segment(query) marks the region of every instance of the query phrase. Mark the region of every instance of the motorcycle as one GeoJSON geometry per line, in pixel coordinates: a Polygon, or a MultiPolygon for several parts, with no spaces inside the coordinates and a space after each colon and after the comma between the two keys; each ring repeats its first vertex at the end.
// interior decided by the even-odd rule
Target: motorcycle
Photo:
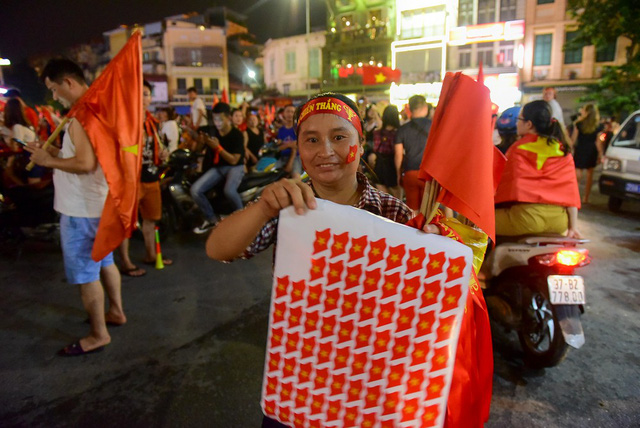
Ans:
{"type": "MultiPolygon", "coordinates": [[[[196,181],[197,177],[195,173],[200,155],[185,149],[178,149],[169,156],[167,167],[161,176],[162,188],[163,213],[160,225],[162,230],[173,231],[190,229],[200,221],[201,214],[190,194],[191,185],[196,181]]],[[[238,188],[241,199],[244,206],[260,196],[266,186],[286,176],[286,172],[275,168],[275,160],[272,156],[274,152],[272,145],[268,144],[261,149],[259,164],[255,170],[245,174],[238,188]]],[[[228,215],[234,211],[234,206],[225,196],[223,190],[224,183],[222,182],[207,193],[207,197],[217,215],[228,215]]]]}
{"type": "Polygon", "coordinates": [[[499,239],[495,249],[489,254],[482,270],[486,276],[483,292],[491,318],[509,330],[516,330],[525,356],[525,361],[529,366],[538,368],[555,366],[561,362],[567,354],[569,346],[578,349],[586,342],[580,319],[586,300],[584,278],[575,274],[575,269],[588,265],[591,259],[586,248],[582,247],[588,240],[554,236],[529,236],[510,242],[499,239]]]}

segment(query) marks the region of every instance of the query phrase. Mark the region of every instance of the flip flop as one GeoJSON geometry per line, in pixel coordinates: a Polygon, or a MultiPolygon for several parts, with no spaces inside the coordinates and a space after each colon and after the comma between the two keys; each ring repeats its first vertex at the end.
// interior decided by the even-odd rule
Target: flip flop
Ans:
{"type": "Polygon", "coordinates": [[[144,276],[147,272],[143,269],[136,266],[132,267],[134,268],[128,269],[121,269],[120,271],[122,275],[133,277],[135,278],[144,276]]]}
{"type": "MultiPolygon", "coordinates": [[[[111,321],[105,321],[106,325],[112,327],[119,327],[125,324],[116,323],[111,321]]],[[[83,322],[86,324],[90,324],[90,319],[88,318],[83,322]]]]}
{"type": "MultiPolygon", "coordinates": [[[[173,263],[174,262],[170,259],[164,259],[163,257],[163,264],[166,266],[171,266],[173,263]]],[[[154,266],[155,268],[156,262],[157,261],[149,261],[143,260],[143,263],[150,266],[154,266]]]]}
{"type": "Polygon", "coordinates": [[[89,351],[84,351],[81,346],[79,340],[67,346],[58,352],[58,355],[63,356],[77,356],[91,354],[100,352],[104,350],[104,346],[101,346],[89,351]]]}

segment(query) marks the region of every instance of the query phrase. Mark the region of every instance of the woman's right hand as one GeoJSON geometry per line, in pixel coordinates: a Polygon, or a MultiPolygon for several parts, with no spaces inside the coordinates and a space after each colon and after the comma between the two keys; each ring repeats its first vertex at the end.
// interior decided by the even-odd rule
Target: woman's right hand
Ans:
{"type": "Polygon", "coordinates": [[[313,192],[310,186],[297,179],[288,179],[284,178],[274,183],[265,188],[258,203],[260,204],[266,218],[270,219],[277,216],[280,210],[293,205],[297,214],[301,215],[308,209],[315,209],[317,206],[313,192]]]}

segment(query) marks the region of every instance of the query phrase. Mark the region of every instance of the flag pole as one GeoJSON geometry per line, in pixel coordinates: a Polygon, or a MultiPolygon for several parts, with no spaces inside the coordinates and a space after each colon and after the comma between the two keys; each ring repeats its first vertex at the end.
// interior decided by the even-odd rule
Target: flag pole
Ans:
{"type": "MultiPolygon", "coordinates": [[[[42,148],[46,150],[53,142],[58,136],[70,118],[66,115],[47,140],[42,147],[42,148]]],[[[30,172],[34,167],[35,166],[34,162],[29,162],[25,169],[30,172]]]]}

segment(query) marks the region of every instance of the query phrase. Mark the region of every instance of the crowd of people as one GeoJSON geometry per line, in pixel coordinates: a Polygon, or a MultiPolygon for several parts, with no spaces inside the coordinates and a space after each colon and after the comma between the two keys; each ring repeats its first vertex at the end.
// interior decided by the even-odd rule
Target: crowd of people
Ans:
{"type": "MultiPolygon", "coordinates": [[[[425,185],[417,176],[430,131],[433,109],[421,94],[409,98],[407,110],[383,102],[378,105],[363,97],[356,102],[340,94],[319,94],[297,109],[292,105],[283,106],[272,118],[245,103],[234,110],[228,103],[218,102],[209,112],[195,88],[189,88],[190,114],[178,119],[170,107],[150,111],[153,86],[144,81],[143,96],[144,117],[141,168],[138,197],[145,252],[141,263],[156,264],[155,228],[162,215],[161,167],[172,152],[181,148],[203,153],[200,176],[189,192],[202,213],[203,223],[193,230],[200,235],[211,231],[205,249],[211,258],[226,261],[254,255],[276,242],[279,211],[292,205],[299,213],[315,208],[316,197],[366,210],[406,225],[418,214],[425,185]],[[266,141],[275,141],[280,155],[277,166],[287,172],[290,177],[267,186],[258,201],[244,208],[237,189],[245,173],[259,162],[259,150],[266,141]],[[238,212],[222,220],[206,198],[208,190],[224,180],[224,193],[238,212]],[[337,109],[326,109],[327,103],[341,107],[337,109]]],[[[107,327],[127,323],[121,296],[121,275],[142,276],[147,272],[131,260],[128,238],[120,244],[120,267],[116,267],[112,253],[96,263],[90,256],[108,187],[88,135],[78,121],[72,118],[57,143],[46,149],[41,145],[61,118],[47,107],[36,114],[13,92],[4,106],[3,135],[9,155],[4,158],[3,185],[21,186],[36,184],[54,172],[55,208],[59,213],[64,265],[68,283],[79,285],[82,302],[89,316],[90,333],[61,350],[62,355],[72,356],[101,351],[111,340],[107,327]],[[38,166],[22,177],[25,160],[38,166]]],[[[495,197],[497,235],[520,235],[530,233],[557,233],[580,238],[576,217],[580,206],[579,180],[585,171],[587,184],[581,202],[588,202],[593,170],[605,150],[604,128],[601,124],[596,105],[585,104],[566,130],[562,111],[552,91],[545,89],[543,99],[505,111],[495,122],[502,139],[499,147],[507,156],[505,172],[495,197]]],[[[53,60],[43,69],[42,80],[52,94],[65,108],[70,108],[89,90],[81,69],[69,60],[53,60]]],[[[436,220],[418,229],[439,235],[443,226],[436,220]]],[[[162,259],[166,267],[174,262],[169,258],[162,259]]]]}

